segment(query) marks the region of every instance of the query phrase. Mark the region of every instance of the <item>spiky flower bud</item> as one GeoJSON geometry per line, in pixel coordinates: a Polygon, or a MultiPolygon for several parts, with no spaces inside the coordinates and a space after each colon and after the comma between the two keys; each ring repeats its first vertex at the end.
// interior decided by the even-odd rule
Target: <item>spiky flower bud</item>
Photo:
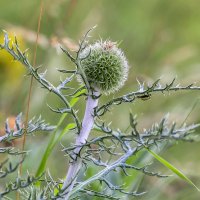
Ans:
{"type": "Polygon", "coordinates": [[[81,57],[84,58],[81,63],[81,65],[89,82],[91,86],[99,90],[103,93],[108,94],[116,91],[122,87],[127,78],[128,74],[128,69],[129,69],[127,61],[123,53],[116,45],[116,43],[109,41],[99,41],[85,48],[81,53],[81,57]]]}

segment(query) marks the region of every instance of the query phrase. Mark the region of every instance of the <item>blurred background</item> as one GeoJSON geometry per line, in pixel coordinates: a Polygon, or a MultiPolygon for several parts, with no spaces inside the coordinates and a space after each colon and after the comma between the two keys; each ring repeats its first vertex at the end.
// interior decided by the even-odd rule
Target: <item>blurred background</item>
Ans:
{"type": "MultiPolygon", "coordinates": [[[[120,42],[120,47],[125,53],[129,62],[130,68],[129,78],[124,87],[119,92],[112,95],[102,97],[101,103],[106,102],[114,97],[136,90],[138,86],[136,79],[147,84],[151,83],[159,78],[163,84],[168,83],[175,77],[177,84],[186,85],[192,83],[200,85],[200,0],[170,0],[166,1],[154,0],[134,0],[130,1],[110,0],[44,0],[38,44],[36,66],[42,65],[44,70],[47,69],[47,79],[58,85],[60,75],[55,69],[73,69],[73,65],[60,50],[60,45],[73,51],[77,49],[78,42],[89,28],[98,25],[92,33],[90,43],[101,38],[120,42]]],[[[170,121],[176,121],[178,125],[184,123],[200,123],[200,114],[199,92],[172,92],[168,94],[155,94],[147,101],[136,101],[132,104],[126,104],[116,107],[103,118],[112,122],[112,127],[125,130],[129,123],[129,111],[137,115],[140,129],[148,128],[168,113],[170,121]]],[[[0,0],[0,29],[8,32],[12,40],[17,36],[21,49],[28,49],[29,59],[33,63],[38,20],[40,9],[40,1],[14,0],[0,0]]],[[[12,120],[19,112],[25,113],[30,82],[30,77],[26,76],[26,71],[23,66],[15,62],[6,52],[0,51],[0,124],[3,129],[5,119],[9,116],[12,120]]],[[[140,199],[148,199],[198,200],[200,195],[194,188],[174,176],[167,179],[145,178],[142,184],[143,189],[150,192],[140,199]]],[[[199,142],[193,143],[185,143],[179,142],[161,155],[186,174],[200,187],[200,159],[198,154],[200,150],[199,142]]],[[[41,114],[46,120],[53,124],[57,123],[59,116],[51,113],[46,104],[59,106],[60,102],[52,95],[41,89],[37,83],[33,81],[33,89],[31,97],[30,117],[41,114]]],[[[49,134],[42,134],[36,137],[28,138],[26,149],[34,148],[25,164],[29,169],[30,173],[34,173],[39,163],[42,153],[47,145],[49,134]]],[[[48,161],[48,166],[52,166],[50,172],[56,177],[64,176],[67,163],[63,156],[59,143],[48,161]],[[58,166],[57,162],[64,163],[58,166]]],[[[76,105],[81,118],[84,110],[84,99],[76,105]]],[[[65,146],[69,145],[73,140],[67,136],[61,141],[65,146]]],[[[155,167],[164,171],[169,174],[170,172],[159,164],[155,162],[155,167]]],[[[3,43],[3,31],[0,35],[0,42],[3,43]]]]}

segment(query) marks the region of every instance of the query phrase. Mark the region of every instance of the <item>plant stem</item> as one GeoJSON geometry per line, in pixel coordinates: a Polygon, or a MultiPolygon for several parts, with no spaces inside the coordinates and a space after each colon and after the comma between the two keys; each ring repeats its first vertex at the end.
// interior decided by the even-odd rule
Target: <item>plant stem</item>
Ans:
{"type": "MultiPolygon", "coordinates": [[[[79,146],[74,151],[74,159],[72,163],[70,164],[65,181],[64,182],[62,189],[66,191],[64,192],[67,193],[64,199],[67,200],[69,199],[69,194],[70,192],[73,188],[76,181],[77,176],[82,164],[81,158],[77,157],[77,156],[80,152],[81,148],[80,145],[85,144],[87,140],[94,123],[94,118],[93,114],[94,112],[94,108],[97,107],[98,103],[98,99],[94,99],[93,97],[89,95],[87,100],[85,112],[84,117],[82,122],[82,126],[80,132],[77,136],[75,145],[79,146]],[[66,190],[64,189],[67,188],[66,190]]],[[[99,92],[94,92],[94,95],[97,96],[99,95],[99,92]]]]}

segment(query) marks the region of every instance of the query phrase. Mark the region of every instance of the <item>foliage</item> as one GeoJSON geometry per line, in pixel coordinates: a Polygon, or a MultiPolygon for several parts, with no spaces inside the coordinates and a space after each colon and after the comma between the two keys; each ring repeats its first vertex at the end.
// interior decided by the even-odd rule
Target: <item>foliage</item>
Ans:
{"type": "MultiPolygon", "coordinates": [[[[155,81],[152,85],[146,85],[139,83],[138,90],[113,99],[102,105],[98,105],[98,99],[101,98],[101,93],[93,88],[84,71],[82,64],[89,54],[83,58],[82,53],[88,46],[86,41],[91,30],[89,30],[81,41],[75,58],[66,50],[62,48],[63,51],[69,58],[75,66],[75,70],[57,70],[61,73],[67,75],[65,79],[61,81],[59,85],[55,86],[49,81],[45,77],[46,72],[39,72],[40,67],[34,68],[27,59],[26,52],[22,52],[19,47],[16,38],[14,44],[10,44],[9,36],[5,32],[4,43],[0,47],[12,55],[14,59],[22,63],[28,71],[28,75],[33,76],[36,81],[44,88],[58,97],[63,104],[63,108],[48,107],[55,113],[62,114],[59,124],[63,121],[67,114],[73,117],[74,122],[67,124],[66,129],[56,138],[55,131],[52,137],[37,172],[36,176],[27,176],[26,181],[19,177],[6,186],[4,191],[0,193],[4,198],[12,192],[17,190],[26,199],[78,199],[92,196],[103,199],[120,199],[131,196],[137,197],[145,194],[145,192],[128,190],[123,182],[124,176],[129,176],[130,171],[138,171],[147,176],[155,176],[159,178],[166,178],[167,176],[155,171],[150,170],[149,162],[141,166],[136,162],[130,162],[131,159],[147,149],[154,157],[187,182],[194,185],[192,181],[153,151],[157,147],[161,149],[177,141],[194,141],[194,134],[200,124],[185,125],[178,127],[175,123],[169,124],[166,116],[162,118],[159,123],[154,123],[150,129],[140,131],[137,126],[138,122],[131,112],[129,117],[130,131],[122,131],[116,128],[111,128],[107,122],[104,122],[102,117],[110,110],[112,106],[119,106],[124,103],[134,102],[138,99],[147,100],[155,93],[165,93],[183,91],[200,90],[200,87],[192,84],[185,86],[175,85],[175,78],[171,83],[164,85],[160,84],[160,80],[155,81]],[[49,172],[43,175],[47,159],[55,145],[67,131],[75,132],[76,142],[69,147],[63,147],[63,150],[70,159],[70,165],[65,182],[54,180],[49,172]],[[86,97],[86,108],[85,115],[81,121],[74,107],[75,101],[82,97],[86,97]],[[68,85],[77,76],[81,77],[83,86],[73,89],[68,85]],[[98,136],[88,137],[90,132],[97,131],[101,133],[98,136]],[[91,176],[87,177],[82,175],[89,173],[91,169],[95,169],[91,176]],[[100,183],[100,187],[96,188],[95,183],[100,183]],[[91,130],[85,130],[91,126],[91,130]]],[[[29,135],[37,131],[50,131],[56,128],[45,123],[41,118],[30,120],[27,127],[23,127],[20,113],[16,119],[16,130],[11,130],[7,121],[5,127],[5,136],[1,136],[0,142],[11,141],[25,134],[29,135]]],[[[10,163],[8,168],[5,168],[2,172],[0,178],[3,178],[12,173],[17,172],[19,165],[24,161],[25,157],[19,161],[14,165],[10,163]]],[[[3,147],[0,152],[4,154],[15,155],[27,154],[26,153],[3,147]]],[[[2,168],[7,162],[7,160],[1,163],[2,168]]]]}

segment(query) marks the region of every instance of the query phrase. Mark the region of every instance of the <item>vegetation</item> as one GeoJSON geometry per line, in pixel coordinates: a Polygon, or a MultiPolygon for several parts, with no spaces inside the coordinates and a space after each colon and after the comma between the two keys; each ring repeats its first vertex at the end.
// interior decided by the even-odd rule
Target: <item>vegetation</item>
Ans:
{"type": "MultiPolygon", "coordinates": [[[[188,5],[184,4],[179,8],[180,3],[172,2],[173,8],[164,3],[152,2],[148,8],[144,6],[143,1],[126,4],[116,1],[119,11],[124,14],[116,28],[122,26],[127,34],[127,23],[123,20],[130,20],[132,15],[143,20],[144,24],[137,24],[136,17],[132,22],[137,26],[128,33],[134,33],[138,38],[133,45],[127,45],[127,39],[121,44],[102,39],[93,41],[89,38],[92,28],[84,35],[78,45],[69,38],[62,38],[61,33],[49,40],[50,30],[45,29],[43,35],[39,32],[43,12],[46,2],[41,1],[37,33],[32,32],[24,27],[14,27],[12,31],[2,33],[0,44],[1,64],[1,103],[3,118],[10,115],[5,124],[0,130],[0,154],[1,158],[0,169],[0,198],[5,199],[142,199],[195,199],[199,196],[198,181],[195,166],[198,162],[195,157],[191,157],[198,145],[199,120],[198,115],[198,97],[200,88],[195,71],[194,62],[198,66],[197,48],[193,54],[196,29],[192,33],[188,39],[182,34],[175,43],[176,35],[182,27],[173,28],[173,24],[178,24],[179,15],[175,13],[178,19],[170,22],[171,28],[158,31],[153,37],[154,29],[149,27],[147,22],[154,22],[154,27],[161,27],[167,24],[167,20],[172,15],[167,13],[167,9],[183,12],[188,5]],[[54,63],[54,67],[48,67],[48,71],[36,63],[37,47],[39,59],[47,52],[47,61],[41,62],[47,64],[54,63]],[[31,36],[36,38],[35,53],[28,58],[28,53],[33,54],[30,50],[24,50],[27,45],[24,40],[30,41],[31,36]],[[184,163],[190,160],[193,164],[192,174],[181,172],[183,165],[177,164],[179,159],[184,163]],[[27,88],[26,79],[22,77],[24,71],[22,67],[26,67],[27,77],[31,76],[31,86],[27,88]],[[167,33],[174,31],[173,37],[164,43],[160,37],[167,33]],[[67,66],[60,68],[60,64],[66,62],[65,58],[54,54],[62,50],[62,54],[68,57],[67,66]],[[131,56],[130,52],[134,53],[135,67],[131,67],[132,59],[128,62],[126,58],[131,56]],[[146,9],[146,15],[139,12],[131,13],[129,6],[136,11],[142,8],[146,9]],[[20,38],[11,36],[14,29],[21,31],[20,38]],[[181,75],[183,78],[186,71],[188,76],[179,83],[181,75]],[[23,106],[28,92],[28,105],[23,106]],[[159,23],[158,15],[166,17],[159,23]],[[184,42],[191,46],[184,49],[184,42]],[[162,78],[155,78],[155,74],[159,74],[162,78]],[[33,85],[39,86],[43,89],[33,88],[33,85]],[[182,67],[178,77],[174,78],[182,67]],[[47,107],[45,104],[44,99],[48,100],[47,107]],[[14,114],[22,111],[26,114],[14,114]],[[127,56],[120,49],[126,50],[127,56]],[[8,62],[14,59],[13,65],[8,62]],[[192,66],[189,70],[185,70],[188,66],[192,66]],[[62,43],[61,49],[58,41],[62,43]],[[171,177],[170,172],[176,176],[171,177]],[[140,39],[146,39],[141,43],[140,39]],[[67,49],[76,50],[71,52],[67,49]],[[56,51],[52,51],[55,46],[56,51]],[[43,132],[48,134],[38,134],[43,132]]],[[[68,1],[67,19],[73,22],[77,8],[83,6],[80,15],[86,12],[89,1],[83,5],[76,1],[68,1]]],[[[102,4],[108,6],[100,11],[101,14],[114,5],[103,1],[92,8],[96,10],[102,4]]],[[[192,21],[187,22],[191,27],[195,27],[195,12],[190,13],[192,21]]],[[[110,30],[113,37],[123,38],[123,33],[110,30]]],[[[75,37],[78,31],[76,26],[73,30],[67,32],[75,37]]],[[[58,16],[62,16],[62,3],[58,3],[59,12],[58,16]]],[[[91,33],[101,33],[101,26],[91,33]]],[[[106,25],[99,23],[104,29],[109,31],[106,25]]],[[[193,4],[198,5],[194,0],[190,9],[194,9],[193,4]]],[[[115,12],[111,9],[111,13],[114,19],[115,12]]],[[[95,14],[88,14],[91,20],[95,14]]],[[[58,21],[54,21],[52,25],[56,25],[58,21]]],[[[107,20],[107,26],[111,21],[107,20]]],[[[49,6],[47,13],[51,10],[49,6]]]]}

